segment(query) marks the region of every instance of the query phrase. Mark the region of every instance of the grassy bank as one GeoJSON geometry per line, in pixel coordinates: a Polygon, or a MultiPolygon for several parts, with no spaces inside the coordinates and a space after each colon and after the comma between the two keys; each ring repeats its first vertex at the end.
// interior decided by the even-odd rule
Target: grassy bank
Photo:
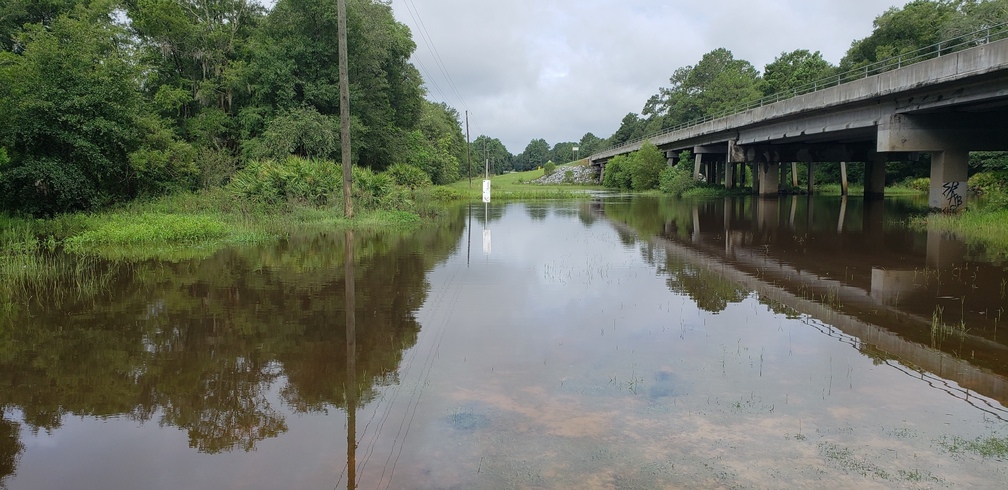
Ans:
{"type": "MultiPolygon", "coordinates": [[[[491,176],[491,200],[498,200],[566,199],[584,197],[586,191],[596,189],[604,189],[600,186],[576,184],[536,184],[531,181],[544,176],[544,170],[538,169],[522,172],[513,172],[505,174],[491,176]]],[[[481,199],[483,175],[473,176],[472,183],[467,179],[445,186],[458,194],[460,200],[481,199]]],[[[555,171],[563,173],[568,165],[557,166],[555,171]]]]}
{"type": "Polygon", "coordinates": [[[222,247],[235,244],[276,240],[297,232],[340,229],[399,228],[408,229],[422,222],[421,212],[434,217],[433,203],[422,204],[413,212],[390,209],[357,208],[353,219],[344,219],[341,205],[314,206],[294,203],[266,204],[242,201],[222,188],[203,192],[178,194],[148,201],[135,202],[99,213],[62,215],[49,219],[29,219],[0,216],[0,274],[11,274],[13,265],[27,271],[32,269],[26,261],[45,252],[60,248],[79,255],[92,255],[110,259],[133,260],[151,258],[178,260],[209,255],[222,247]]]}

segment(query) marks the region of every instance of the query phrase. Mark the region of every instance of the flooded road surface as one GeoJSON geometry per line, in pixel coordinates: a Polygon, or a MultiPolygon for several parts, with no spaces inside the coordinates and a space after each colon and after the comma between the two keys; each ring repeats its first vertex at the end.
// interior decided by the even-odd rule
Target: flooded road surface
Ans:
{"type": "Polygon", "coordinates": [[[1008,476],[1008,322],[1005,263],[942,235],[906,231],[905,219],[918,208],[910,202],[825,199],[681,201],[617,197],[587,202],[475,205],[459,209],[447,224],[402,236],[341,233],[294,238],[279,244],[225,250],[200,261],[127,263],[52,257],[53,272],[36,285],[7,291],[0,323],[0,473],[7,488],[405,488],[948,487],[1001,488],[1008,476]],[[355,262],[348,277],[345,258],[350,248],[355,262]]]}

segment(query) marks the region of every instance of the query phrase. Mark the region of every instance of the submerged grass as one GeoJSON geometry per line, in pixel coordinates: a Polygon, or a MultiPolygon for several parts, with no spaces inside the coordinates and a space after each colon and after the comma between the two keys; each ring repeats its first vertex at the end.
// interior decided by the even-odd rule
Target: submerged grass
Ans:
{"type": "Polygon", "coordinates": [[[953,436],[944,438],[939,441],[940,446],[950,453],[955,454],[968,453],[966,452],[977,454],[985,458],[992,458],[1002,460],[1008,458],[1008,437],[999,437],[993,435],[985,437],[982,436],[972,440],[963,438],[959,436],[953,436]]]}

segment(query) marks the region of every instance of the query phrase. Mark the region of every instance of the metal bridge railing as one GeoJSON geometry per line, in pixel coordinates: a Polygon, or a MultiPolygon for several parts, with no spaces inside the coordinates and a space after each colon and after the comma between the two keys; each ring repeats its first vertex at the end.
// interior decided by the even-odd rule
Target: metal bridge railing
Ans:
{"type": "Polygon", "coordinates": [[[935,44],[928,46],[821,79],[797,88],[772,94],[751,102],[745,103],[717,113],[676,125],[634,140],[610,147],[594,153],[608,152],[638,145],[645,141],[677,131],[702,124],[769,104],[785,100],[901,68],[913,64],[981,45],[1008,38],[1008,23],[1001,23],[968,33],[940,41],[935,44]]]}

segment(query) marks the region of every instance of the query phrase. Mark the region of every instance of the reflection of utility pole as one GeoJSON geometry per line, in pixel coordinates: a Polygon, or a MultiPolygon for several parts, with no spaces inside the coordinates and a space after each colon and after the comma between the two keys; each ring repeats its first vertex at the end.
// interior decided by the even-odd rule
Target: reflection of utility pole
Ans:
{"type": "Polygon", "coordinates": [[[355,459],[356,443],[356,410],[357,400],[356,359],[355,318],[355,283],[354,260],[354,236],[353,231],[348,229],[345,233],[345,260],[344,264],[345,276],[346,355],[347,371],[345,391],[347,399],[347,415],[348,419],[347,440],[347,457],[348,477],[347,486],[348,490],[355,488],[356,480],[356,463],[355,459]]]}
{"type": "Polygon", "coordinates": [[[338,0],[337,4],[338,26],[338,65],[340,97],[341,145],[341,151],[343,182],[343,194],[344,214],[346,218],[352,218],[353,212],[351,193],[352,174],[351,169],[349,99],[347,40],[346,13],[345,0],[338,0]]]}

